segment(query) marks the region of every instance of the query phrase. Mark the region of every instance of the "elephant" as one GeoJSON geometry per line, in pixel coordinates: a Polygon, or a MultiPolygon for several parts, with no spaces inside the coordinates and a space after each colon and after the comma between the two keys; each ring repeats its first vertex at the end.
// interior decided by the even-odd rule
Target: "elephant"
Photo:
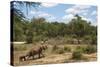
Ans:
{"type": "Polygon", "coordinates": [[[33,56],[38,55],[38,58],[41,58],[42,55],[44,58],[43,50],[46,50],[48,48],[47,45],[39,45],[41,46],[34,47],[29,50],[26,55],[22,56],[21,55],[19,59],[20,61],[24,60],[24,61],[30,58],[31,56],[32,58],[33,60],[34,58],[35,57],[33,56]]]}

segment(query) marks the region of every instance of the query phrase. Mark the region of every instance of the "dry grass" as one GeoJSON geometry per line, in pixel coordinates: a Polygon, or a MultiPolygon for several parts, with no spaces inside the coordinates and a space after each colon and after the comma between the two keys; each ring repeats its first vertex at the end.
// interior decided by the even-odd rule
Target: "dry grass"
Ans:
{"type": "MultiPolygon", "coordinates": [[[[52,49],[53,45],[49,45],[48,43],[48,48],[44,53],[45,55],[46,56],[39,59],[37,58],[33,60],[21,61],[19,61],[19,56],[25,55],[26,54],[28,50],[30,50],[32,46],[37,46],[33,44],[22,44],[26,47],[28,47],[24,50],[15,50],[14,53],[14,64],[15,66],[22,65],[30,65],[37,64],[35,65],[40,64],[48,64],[63,63],[78,62],[79,62],[83,61],[81,62],[85,61],[83,62],[90,61],[96,61],[97,59],[97,54],[96,53],[88,54],[83,54],[83,56],[87,58],[87,60],[83,59],[81,60],[77,60],[79,61],[71,59],[72,57],[72,53],[76,48],[78,46],[87,46],[85,45],[71,45],[69,44],[65,45],[67,44],[62,45],[58,45],[58,47],[67,47],[68,49],[68,47],[72,50],[68,52],[68,51],[65,52],[61,54],[52,53],[52,49]]],[[[15,47],[19,47],[21,45],[14,45],[15,47]]]]}

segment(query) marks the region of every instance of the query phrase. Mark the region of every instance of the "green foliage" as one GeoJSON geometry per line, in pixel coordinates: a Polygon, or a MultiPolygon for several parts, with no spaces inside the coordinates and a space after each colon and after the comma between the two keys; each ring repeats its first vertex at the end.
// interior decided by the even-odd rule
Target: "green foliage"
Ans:
{"type": "Polygon", "coordinates": [[[25,23],[24,24],[21,20],[23,19],[17,15],[14,15],[13,30],[13,40],[16,41],[25,41],[26,36],[25,33],[24,35],[25,31],[24,27],[26,26],[25,23]]]}
{"type": "Polygon", "coordinates": [[[55,45],[52,47],[52,52],[59,54],[62,54],[66,52],[70,52],[71,50],[71,48],[66,46],[62,47],[57,47],[59,46],[55,45]]]}
{"type": "Polygon", "coordinates": [[[92,33],[89,35],[84,36],[84,38],[83,38],[85,43],[88,44],[95,44],[96,46],[97,42],[97,35],[95,31],[92,35],[92,33]]]}
{"type": "Polygon", "coordinates": [[[77,16],[76,19],[72,19],[72,21],[71,21],[67,24],[58,22],[54,22],[50,23],[49,21],[47,22],[45,18],[34,18],[30,21],[22,21],[22,18],[18,17],[18,15],[14,15],[14,19],[13,30],[13,40],[16,41],[26,41],[27,43],[31,43],[35,41],[37,42],[42,40],[46,38],[54,38],[61,37],[61,38],[65,37],[67,40],[66,39],[66,43],[69,38],[71,40],[68,42],[73,42],[74,37],[76,40],[77,38],[77,42],[80,43],[81,39],[84,40],[84,43],[95,44],[97,44],[97,27],[91,25],[84,20],[82,20],[80,16],[77,16]]]}
{"type": "Polygon", "coordinates": [[[87,35],[83,37],[84,43],[87,44],[91,44],[91,36],[89,35],[87,35]]]}
{"type": "Polygon", "coordinates": [[[92,35],[91,38],[91,44],[95,44],[96,46],[97,42],[97,35],[92,35]]]}
{"type": "Polygon", "coordinates": [[[91,36],[92,33],[91,32],[96,30],[94,29],[95,27],[93,28],[89,23],[87,23],[87,21],[84,20],[82,20],[82,18],[78,15],[75,16],[76,17],[76,19],[72,19],[71,22],[68,25],[70,29],[70,33],[76,36],[75,37],[77,37],[77,40],[78,40],[86,35],[90,35],[91,36]],[[93,29],[92,28],[93,28],[93,29]]]}
{"type": "Polygon", "coordinates": [[[79,60],[83,59],[82,58],[82,54],[81,51],[77,50],[75,50],[72,54],[72,59],[79,60]]]}
{"type": "Polygon", "coordinates": [[[89,46],[85,47],[83,52],[88,54],[97,52],[97,47],[92,45],[87,45],[89,46]]]}
{"type": "Polygon", "coordinates": [[[88,54],[97,52],[97,47],[94,45],[88,45],[83,47],[81,46],[76,47],[76,50],[81,52],[82,53],[87,53],[88,54]]]}
{"type": "Polygon", "coordinates": [[[47,38],[46,37],[42,35],[37,35],[39,36],[34,36],[33,38],[33,42],[43,41],[47,38]]]}
{"type": "Polygon", "coordinates": [[[83,53],[86,47],[82,46],[77,46],[75,50],[80,51],[82,53],[83,53]]]}
{"type": "Polygon", "coordinates": [[[33,34],[31,33],[29,33],[27,34],[26,43],[32,43],[33,41],[33,34]]]}
{"type": "Polygon", "coordinates": [[[71,48],[66,46],[64,46],[64,51],[66,52],[70,52],[71,50],[71,48]]]}
{"type": "Polygon", "coordinates": [[[62,49],[64,48],[59,48],[56,52],[56,53],[61,54],[62,54],[66,52],[62,49]]]}

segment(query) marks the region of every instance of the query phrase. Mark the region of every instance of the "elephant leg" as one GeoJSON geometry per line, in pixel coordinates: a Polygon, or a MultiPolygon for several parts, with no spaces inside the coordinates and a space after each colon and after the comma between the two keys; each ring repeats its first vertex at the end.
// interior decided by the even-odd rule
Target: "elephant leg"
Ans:
{"type": "Polygon", "coordinates": [[[18,59],[21,61],[25,61],[26,60],[25,56],[22,56],[18,59]]]}
{"type": "Polygon", "coordinates": [[[25,58],[25,62],[27,60],[29,60],[30,56],[26,56],[25,58]]]}
{"type": "Polygon", "coordinates": [[[39,52],[38,56],[39,54],[38,58],[41,58],[40,54],[41,55],[39,52]]]}
{"type": "Polygon", "coordinates": [[[26,61],[26,57],[24,57],[24,61],[26,61]]]}

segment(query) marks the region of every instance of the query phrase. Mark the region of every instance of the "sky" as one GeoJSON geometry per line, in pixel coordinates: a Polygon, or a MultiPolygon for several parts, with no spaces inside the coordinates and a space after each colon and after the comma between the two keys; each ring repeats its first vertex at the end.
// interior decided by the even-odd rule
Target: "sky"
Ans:
{"type": "Polygon", "coordinates": [[[37,10],[33,8],[32,8],[28,11],[28,15],[26,15],[26,7],[22,7],[21,9],[26,16],[27,18],[32,19],[34,17],[39,18],[37,17],[42,17],[46,18],[47,21],[52,21],[50,22],[55,21],[57,21],[67,23],[73,18],[75,17],[73,16],[77,14],[82,17],[82,19],[89,21],[93,24],[91,25],[97,25],[97,7],[96,6],[86,5],[71,4],[67,4],[53,3],[43,3],[45,2],[41,3],[41,4],[38,8],[37,6],[37,10]]]}

